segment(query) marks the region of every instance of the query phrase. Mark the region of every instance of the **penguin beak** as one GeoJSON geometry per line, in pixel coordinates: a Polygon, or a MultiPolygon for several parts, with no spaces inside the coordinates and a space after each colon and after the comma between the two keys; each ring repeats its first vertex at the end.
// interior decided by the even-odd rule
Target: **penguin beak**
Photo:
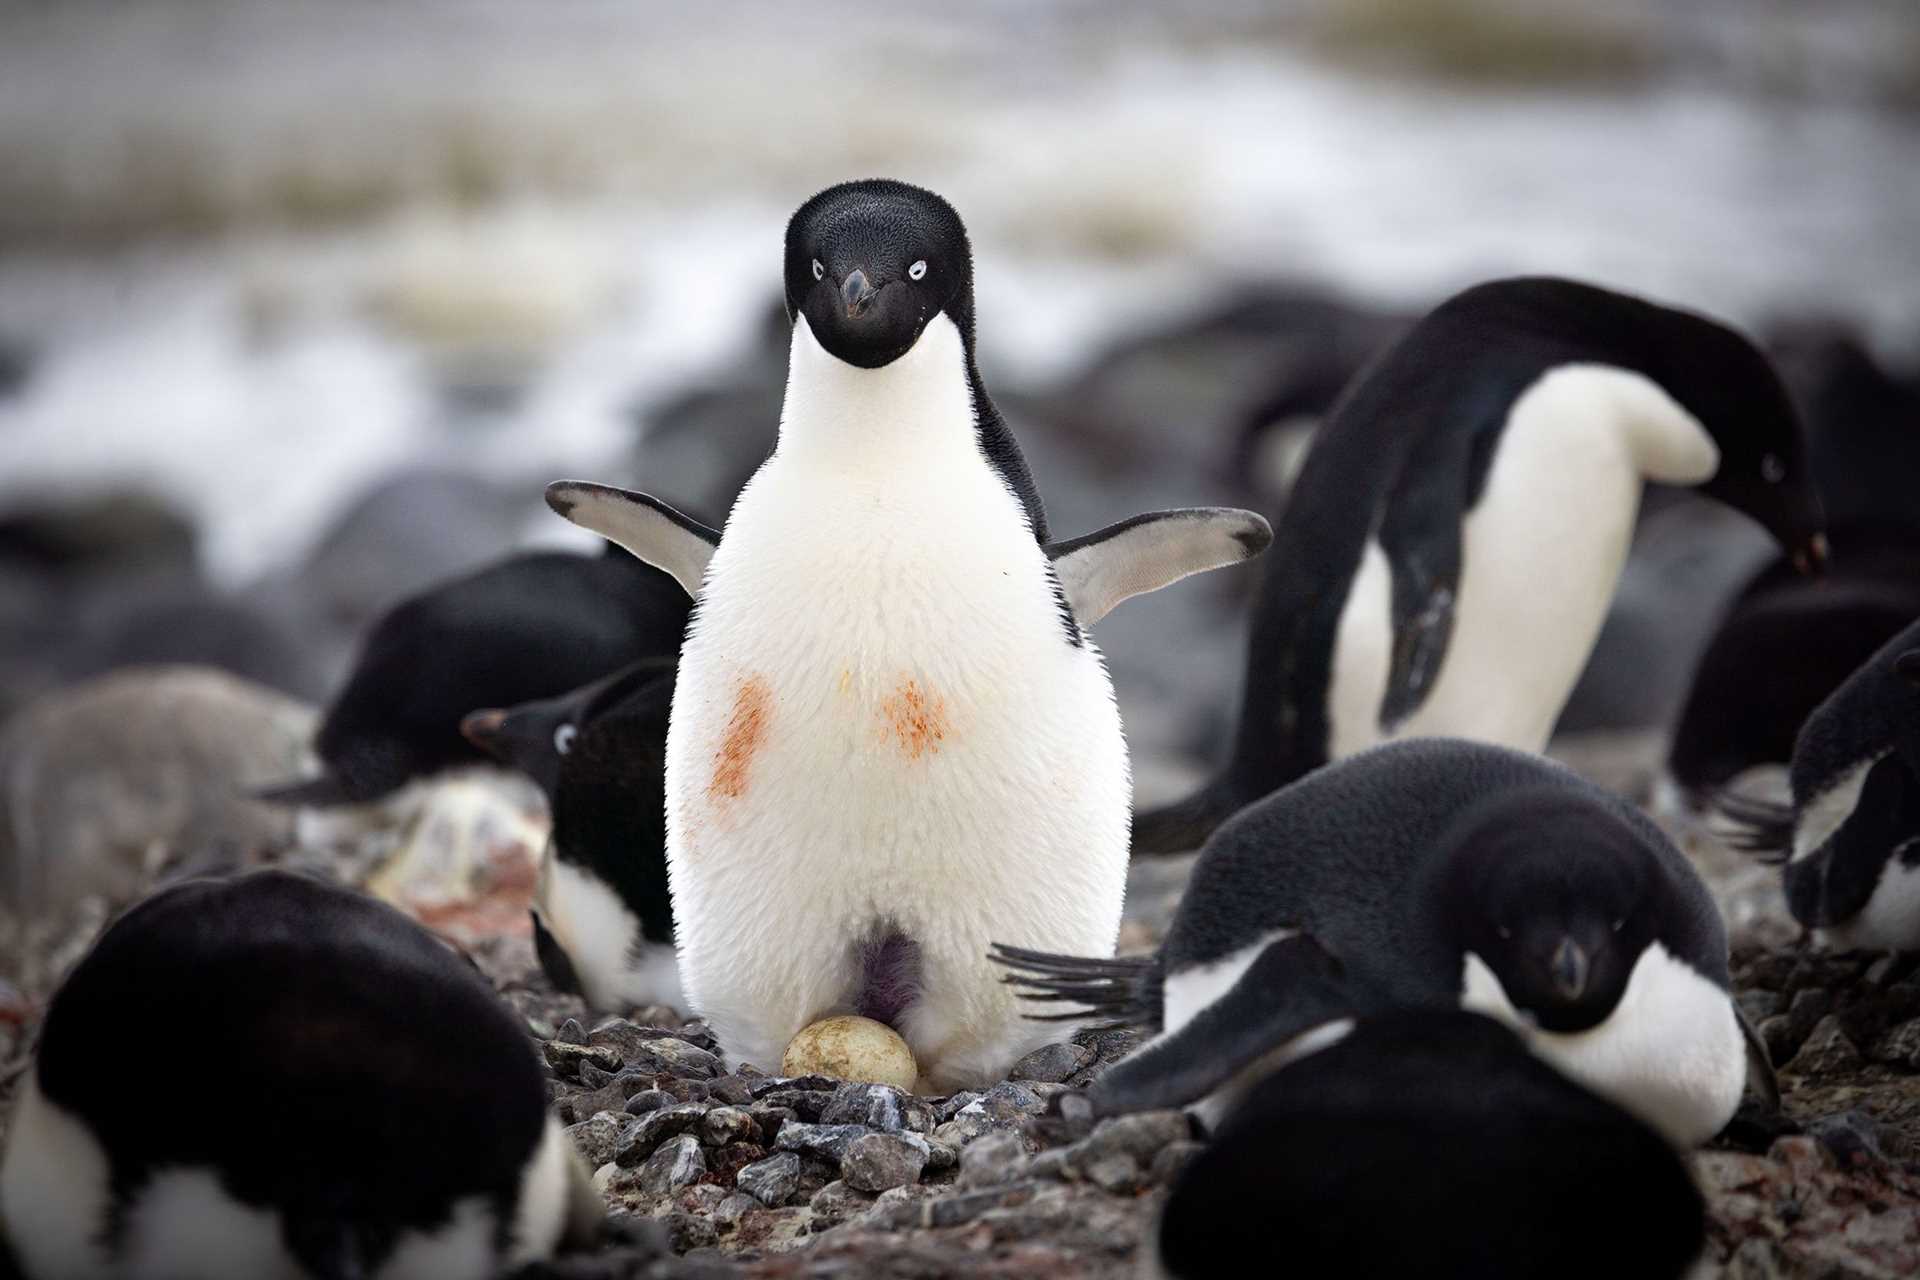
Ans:
{"type": "Polygon", "coordinates": [[[1828,562],[1829,554],[1827,538],[1823,532],[1817,532],[1812,534],[1794,549],[1791,556],[1791,561],[1796,571],[1804,575],[1817,575],[1823,572],[1828,562]]]}
{"type": "Polygon", "coordinates": [[[847,318],[858,319],[865,315],[878,292],[862,269],[856,267],[842,281],[840,292],[847,318]]]}
{"type": "Polygon", "coordinates": [[[491,754],[499,747],[498,737],[506,719],[506,711],[499,709],[484,709],[472,712],[463,718],[460,725],[461,734],[474,746],[491,754]]]}
{"type": "Polygon", "coordinates": [[[1550,970],[1554,985],[1559,994],[1569,1001],[1577,1000],[1584,993],[1589,973],[1589,960],[1585,951],[1570,938],[1563,938],[1555,950],[1550,963],[1550,970]]]}

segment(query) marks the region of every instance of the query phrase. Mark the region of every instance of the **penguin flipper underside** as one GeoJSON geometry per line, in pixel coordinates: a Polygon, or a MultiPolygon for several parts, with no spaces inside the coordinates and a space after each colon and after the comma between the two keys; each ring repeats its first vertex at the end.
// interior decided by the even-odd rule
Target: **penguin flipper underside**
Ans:
{"type": "Polygon", "coordinates": [[[1269,522],[1255,512],[1232,508],[1185,508],[1142,514],[1075,539],[1050,544],[1045,548],[1076,618],[1082,626],[1092,626],[1126,598],[1162,588],[1189,575],[1242,562],[1263,553],[1274,537],[1269,522]]]}
{"type": "Polygon", "coordinates": [[[1341,965],[1311,938],[1297,935],[1270,943],[1227,992],[1206,1006],[1175,1032],[1161,1036],[1114,1065],[1091,1086],[1089,1095],[1097,1115],[1183,1107],[1196,1103],[1262,1059],[1317,1028],[1357,1015],[1362,1001],[1345,980],[1341,965]]]}
{"type": "Polygon", "coordinates": [[[720,533],[650,495],[585,481],[558,481],[546,486],[546,503],[559,515],[620,545],[637,558],[671,575],[691,597],[697,596],[707,565],[720,541],[720,533]]]}

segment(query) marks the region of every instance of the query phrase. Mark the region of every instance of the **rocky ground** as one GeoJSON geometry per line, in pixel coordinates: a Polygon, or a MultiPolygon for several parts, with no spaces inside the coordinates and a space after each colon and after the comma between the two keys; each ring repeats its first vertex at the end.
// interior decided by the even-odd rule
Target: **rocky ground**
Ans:
{"type": "MultiPolygon", "coordinates": [[[[605,1018],[546,985],[525,938],[494,932],[503,905],[488,899],[469,915],[437,911],[524,1019],[547,1072],[549,1097],[605,1194],[611,1217],[600,1249],[527,1270],[523,1280],[666,1280],[673,1277],[1134,1277],[1166,1189],[1200,1143],[1184,1114],[1150,1113],[1093,1123],[1077,1090],[1130,1048],[1126,1032],[1086,1032],[1031,1054],[991,1089],[917,1098],[888,1087],[726,1069],[703,1025],[662,1007],[605,1018]]],[[[1733,970],[1740,998],[1780,1066],[1781,1110],[1750,1102],[1725,1134],[1695,1159],[1711,1210],[1712,1261],[1726,1279],[1890,1280],[1920,1270],[1920,959],[1812,952],[1780,913],[1771,873],[1757,871],[1694,823],[1670,823],[1735,920],[1733,970]]],[[[1124,948],[1151,948],[1167,922],[1192,859],[1155,859],[1135,866],[1124,948]]],[[[1651,774],[1645,749],[1629,739],[1589,739],[1559,753],[1594,777],[1643,797],[1651,774]]],[[[0,988],[0,1037],[13,1061],[2,1087],[10,1095],[32,1034],[33,1002],[0,988]]],[[[525,893],[523,876],[502,875],[492,895],[525,893]]],[[[57,950],[77,953],[72,935],[57,950]]]]}

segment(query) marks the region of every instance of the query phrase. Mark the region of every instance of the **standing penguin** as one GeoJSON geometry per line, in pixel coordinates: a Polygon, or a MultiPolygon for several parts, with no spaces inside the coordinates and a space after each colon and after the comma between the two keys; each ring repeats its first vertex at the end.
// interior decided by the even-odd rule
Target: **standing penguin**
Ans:
{"type": "Polygon", "coordinates": [[[564,1132],[546,1112],[542,1076],[525,1031],[470,964],[395,910],[354,892],[276,870],[231,879],[184,881],[147,899],[113,923],[54,996],[0,1156],[0,1223],[28,1280],[147,1277],[480,1280],[584,1240],[599,1220],[600,1204],[564,1132]],[[137,1088],[126,1079],[126,1046],[146,1046],[137,1088]]]}
{"type": "Polygon", "coordinates": [[[1720,806],[1747,827],[1739,843],[1783,861],[1787,905],[1795,918],[1838,949],[1920,950],[1920,623],[1914,623],[1890,640],[1813,712],[1797,736],[1790,768],[1791,809],[1723,793],[1720,806]]]}
{"type": "Polygon", "coordinates": [[[1684,1144],[1705,1141],[1733,1116],[1752,1060],[1764,1088],[1772,1082],[1763,1051],[1732,1003],[1725,932],[1712,898],[1682,855],[1640,811],[1552,762],[1503,748],[1457,740],[1431,739],[1384,745],[1316,772],[1238,814],[1207,843],[1157,957],[1082,961],[1000,947],[1015,984],[1154,1031],[1156,1036],[1095,1083],[1094,1099],[1106,1111],[1207,1102],[1202,1114],[1217,1116],[1263,1059],[1312,1046],[1298,1040],[1345,1008],[1466,1007],[1511,1023],[1543,1058],[1684,1144]]]}
{"type": "Polygon", "coordinates": [[[1252,626],[1238,734],[1226,770],[1193,797],[1136,818],[1133,848],[1145,853],[1192,849],[1237,809],[1326,762],[1392,738],[1448,734],[1538,751],[1586,662],[1623,566],[1644,481],[1691,485],[1755,518],[1809,570],[1824,558],[1820,513],[1797,415],[1766,357],[1741,334],[1705,318],[1567,280],[1524,277],[1477,285],[1433,310],[1350,387],[1319,432],[1282,515],[1252,626]]]}
{"type": "Polygon", "coordinates": [[[935,194],[895,181],[861,181],[826,189],[799,208],[786,229],[785,284],[792,329],[789,376],[776,449],[736,500],[722,537],[646,496],[572,482],[549,487],[554,508],[673,574],[699,600],[680,662],[667,745],[668,855],[686,995],[733,1061],[773,1067],[796,1032],[827,1015],[855,1013],[892,1026],[914,1051],[925,1086],[944,1092],[994,1079],[1047,1034],[1024,1018],[984,955],[993,938],[1106,955],[1117,938],[1127,859],[1130,772],[1110,679],[1085,630],[1124,598],[1259,553],[1271,532],[1253,513],[1209,508],[1142,515],[1083,538],[1052,544],[1033,479],[975,368],[972,270],[967,235],[955,211],[935,194]]]}
{"type": "Polygon", "coordinates": [[[1529,1055],[1511,1032],[1478,1015],[1424,1010],[1387,1015],[1362,1023],[1323,1050],[1280,1070],[1256,1087],[1185,1170],[1171,1192],[1150,1245],[1158,1275],[1188,1280],[1279,1271],[1304,1275],[1349,1275],[1363,1258],[1368,1274],[1474,1280],[1532,1280],[1536,1277],[1678,1279],[1700,1259],[1705,1245],[1704,1201],[1678,1154],[1653,1131],[1529,1055]]]}
{"type": "Polygon", "coordinates": [[[649,659],[571,693],[503,710],[478,710],[464,719],[461,729],[478,748],[531,776],[547,797],[553,825],[531,908],[534,942],[541,966],[555,986],[603,1009],[661,1004],[678,1008],[681,1002],[665,854],[665,747],[676,665],[672,659],[649,659]]]}
{"type": "Polygon", "coordinates": [[[376,802],[417,779],[485,758],[461,733],[461,720],[469,711],[562,694],[640,657],[672,655],[683,638],[688,612],[687,599],[666,576],[607,547],[605,555],[541,552],[516,555],[407,599],[383,615],[370,631],[345,685],[329,706],[314,742],[324,770],[319,776],[266,790],[261,798],[287,804],[322,806],[376,802]]]}

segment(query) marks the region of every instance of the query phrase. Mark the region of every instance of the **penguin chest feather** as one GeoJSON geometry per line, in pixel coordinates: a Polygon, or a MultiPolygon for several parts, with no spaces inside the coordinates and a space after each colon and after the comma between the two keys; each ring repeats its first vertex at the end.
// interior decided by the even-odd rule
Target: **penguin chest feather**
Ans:
{"type": "Polygon", "coordinates": [[[1461,527],[1461,564],[1450,637],[1432,687],[1416,709],[1396,723],[1383,723],[1382,706],[1393,656],[1392,569],[1377,540],[1369,540],[1340,618],[1329,694],[1330,758],[1340,758],[1387,739],[1436,735],[1461,736],[1532,751],[1542,749],[1599,633],[1627,555],[1645,479],[1697,484],[1711,475],[1719,455],[1701,427],[1655,385],[1639,374],[1599,365],[1566,365],[1545,374],[1515,400],[1500,435],[1483,490],[1461,527]]]}
{"type": "Polygon", "coordinates": [[[835,1007],[857,1007],[861,941],[901,933],[917,947],[921,999],[899,1022],[922,1064],[994,1023],[1003,1039],[1015,1014],[987,971],[986,944],[1007,938],[1107,952],[1115,939],[1126,855],[1130,784],[1111,686],[1096,649],[1069,642],[1046,558],[1017,499],[978,447],[958,331],[936,319],[913,352],[881,370],[855,370],[824,355],[799,323],[780,447],[741,495],[710,564],[681,662],[668,741],[669,859],[687,991],[733,1056],[774,1067],[787,1036],[835,1007]]]}

